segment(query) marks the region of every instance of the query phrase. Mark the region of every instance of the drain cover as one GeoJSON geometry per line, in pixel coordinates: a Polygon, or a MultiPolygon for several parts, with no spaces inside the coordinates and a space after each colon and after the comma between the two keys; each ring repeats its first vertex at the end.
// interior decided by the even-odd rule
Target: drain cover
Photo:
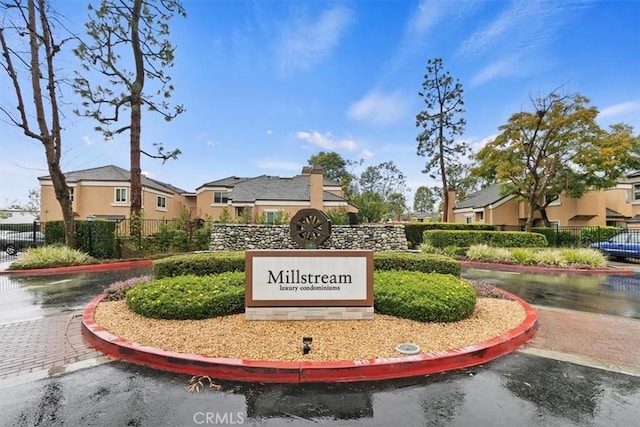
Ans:
{"type": "Polygon", "coordinates": [[[403,343],[396,346],[395,350],[403,354],[411,355],[415,354],[420,353],[421,350],[419,346],[415,344],[407,343],[403,343]]]}

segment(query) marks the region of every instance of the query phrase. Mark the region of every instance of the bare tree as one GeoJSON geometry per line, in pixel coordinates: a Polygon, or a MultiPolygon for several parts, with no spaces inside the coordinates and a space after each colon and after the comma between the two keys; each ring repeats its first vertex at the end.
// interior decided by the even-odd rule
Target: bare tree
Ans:
{"type": "Polygon", "coordinates": [[[75,248],[75,226],[68,186],[60,165],[62,150],[62,132],[59,105],[59,82],[56,76],[55,59],[64,45],[70,38],[58,41],[55,37],[52,24],[55,20],[46,0],[26,0],[26,5],[20,0],[0,2],[0,8],[5,13],[0,30],[0,43],[2,50],[2,59],[0,63],[10,80],[14,90],[17,113],[3,106],[0,109],[9,122],[22,130],[25,135],[41,142],[44,146],[48,168],[56,196],[61,208],[64,224],[66,245],[75,248]],[[6,40],[9,32],[12,36],[9,40],[18,44],[25,38],[28,42],[28,49],[24,51],[6,40]],[[19,72],[23,68],[31,84],[22,80],[19,72]],[[25,100],[25,93],[31,91],[32,103],[25,100]],[[36,125],[32,126],[31,118],[35,118],[36,125]]]}
{"type": "Polygon", "coordinates": [[[78,75],[74,85],[75,89],[85,100],[77,114],[93,118],[100,124],[95,128],[109,138],[129,131],[130,143],[130,171],[131,177],[130,214],[132,221],[132,234],[138,235],[142,208],[141,168],[140,161],[141,153],[165,161],[180,155],[180,149],[166,152],[161,143],[152,144],[158,148],[157,154],[150,154],[141,149],[142,115],[143,106],[159,114],[168,122],[184,111],[182,104],[171,108],[168,101],[174,89],[163,69],[173,66],[175,49],[167,38],[169,31],[168,21],[175,15],[187,16],[179,0],[102,0],[98,8],[89,5],[90,20],[85,24],[89,39],[87,43],[81,42],[75,53],[81,59],[85,75],[78,75]],[[155,89],[145,91],[146,79],[158,82],[155,89]],[[130,109],[129,120],[122,119],[121,111],[130,109]],[[99,83],[93,71],[100,73],[107,80],[99,83]],[[133,71],[127,70],[127,61],[134,63],[133,71]]]}

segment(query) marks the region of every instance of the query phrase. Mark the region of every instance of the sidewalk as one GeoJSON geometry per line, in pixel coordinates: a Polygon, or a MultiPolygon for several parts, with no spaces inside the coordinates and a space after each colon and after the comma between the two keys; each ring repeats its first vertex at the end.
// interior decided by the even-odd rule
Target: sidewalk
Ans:
{"type": "Polygon", "coordinates": [[[534,338],[527,343],[522,351],[527,353],[632,375],[640,376],[640,320],[621,317],[546,307],[534,306],[538,316],[539,328],[534,338]]]}
{"type": "Polygon", "coordinates": [[[33,320],[4,324],[0,325],[0,385],[0,389],[8,387],[15,383],[23,383],[103,363],[108,360],[105,356],[86,344],[81,334],[82,310],[33,320]]]}

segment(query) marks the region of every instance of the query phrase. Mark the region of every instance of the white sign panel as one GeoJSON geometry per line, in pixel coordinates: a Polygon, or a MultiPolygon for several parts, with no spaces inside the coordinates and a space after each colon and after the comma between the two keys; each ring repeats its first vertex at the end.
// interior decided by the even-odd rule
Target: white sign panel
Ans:
{"type": "Polygon", "coordinates": [[[265,257],[254,257],[252,261],[252,296],[254,301],[282,300],[367,300],[367,257],[265,257]]]}

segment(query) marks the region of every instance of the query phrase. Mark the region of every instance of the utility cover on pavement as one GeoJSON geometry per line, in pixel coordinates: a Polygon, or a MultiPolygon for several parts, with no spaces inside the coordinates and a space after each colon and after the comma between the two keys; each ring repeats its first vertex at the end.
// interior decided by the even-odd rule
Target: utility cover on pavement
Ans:
{"type": "Polygon", "coordinates": [[[421,350],[419,346],[415,344],[407,343],[403,343],[396,346],[395,350],[403,354],[410,355],[420,353],[421,350]]]}

